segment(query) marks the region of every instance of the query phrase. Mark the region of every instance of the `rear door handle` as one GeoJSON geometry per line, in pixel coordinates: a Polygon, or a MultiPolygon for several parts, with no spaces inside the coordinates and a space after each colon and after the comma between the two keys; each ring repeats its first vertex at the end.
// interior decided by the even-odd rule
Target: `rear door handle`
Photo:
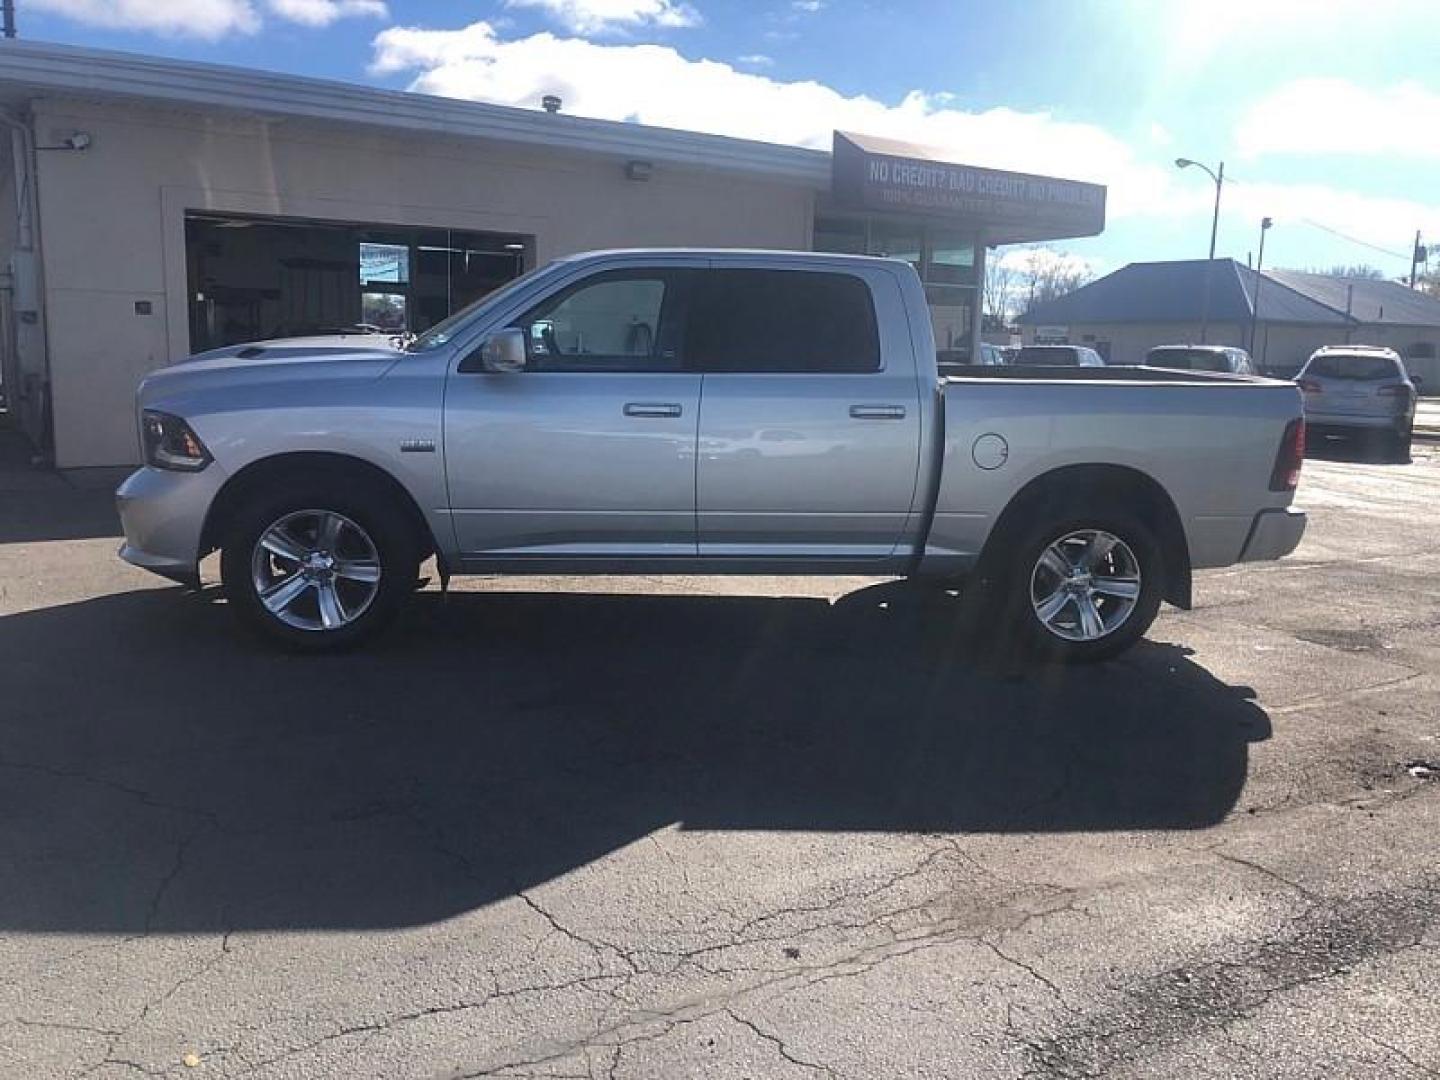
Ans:
{"type": "Polygon", "coordinates": [[[624,405],[623,409],[624,415],[634,417],[679,418],[683,411],[680,403],[632,402],[624,405]]]}
{"type": "Polygon", "coordinates": [[[903,405],[857,404],[849,407],[849,414],[851,418],[860,419],[883,419],[887,420],[904,419],[907,411],[903,405]]]}

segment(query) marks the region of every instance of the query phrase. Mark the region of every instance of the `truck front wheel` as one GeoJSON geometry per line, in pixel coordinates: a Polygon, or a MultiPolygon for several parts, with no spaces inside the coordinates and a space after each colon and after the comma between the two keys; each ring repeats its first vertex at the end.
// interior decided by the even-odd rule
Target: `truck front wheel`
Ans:
{"type": "Polygon", "coordinates": [[[385,496],[361,482],[342,477],[310,478],[299,476],[245,501],[236,511],[222,540],[221,571],[228,603],[246,625],[274,642],[298,651],[331,651],[354,646],[389,623],[414,585],[417,573],[416,543],[403,517],[385,496]]]}
{"type": "Polygon", "coordinates": [[[1125,513],[1082,513],[1062,521],[1028,529],[1017,547],[1001,593],[1008,602],[1007,622],[1022,644],[1035,654],[1068,662],[1093,662],[1111,658],[1129,648],[1144,635],[1157,615],[1163,592],[1164,568],[1160,545],[1142,521],[1125,513]]]}

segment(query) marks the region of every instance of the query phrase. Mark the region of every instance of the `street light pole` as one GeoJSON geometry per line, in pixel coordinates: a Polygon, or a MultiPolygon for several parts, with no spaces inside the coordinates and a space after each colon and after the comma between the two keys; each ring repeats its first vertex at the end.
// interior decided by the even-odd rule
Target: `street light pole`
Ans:
{"type": "Polygon", "coordinates": [[[1175,159],[1176,166],[1181,169],[1193,166],[1200,168],[1211,177],[1215,185],[1215,195],[1208,261],[1205,269],[1201,329],[1201,343],[1205,343],[1207,338],[1209,309],[1210,305],[1212,264],[1214,260],[1218,228],[1218,221],[1224,178],[1224,161],[1219,163],[1218,173],[1202,163],[1184,157],[1175,159]]]}
{"type": "Polygon", "coordinates": [[[1259,250],[1255,270],[1255,284],[1254,295],[1252,299],[1252,313],[1248,351],[1254,361],[1255,346],[1258,318],[1260,293],[1263,282],[1262,268],[1266,233],[1274,223],[1270,217],[1262,217],[1259,250]]]}

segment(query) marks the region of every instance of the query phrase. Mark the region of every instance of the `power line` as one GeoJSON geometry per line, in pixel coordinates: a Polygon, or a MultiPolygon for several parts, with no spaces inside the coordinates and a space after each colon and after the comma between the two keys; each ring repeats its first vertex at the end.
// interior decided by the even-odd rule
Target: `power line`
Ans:
{"type": "Polygon", "coordinates": [[[1308,218],[1300,218],[1300,222],[1349,242],[1371,250],[1409,263],[1411,259],[1411,254],[1398,252],[1349,235],[1308,218]]]}
{"type": "MultiPolygon", "coordinates": [[[[1409,263],[1412,257],[1412,253],[1401,253],[1349,235],[1343,232],[1306,217],[1295,219],[1304,224],[1346,241],[1368,249],[1409,263]]],[[[1246,180],[1238,177],[1226,176],[1226,183],[1232,183],[1247,184],[1246,180]]]]}

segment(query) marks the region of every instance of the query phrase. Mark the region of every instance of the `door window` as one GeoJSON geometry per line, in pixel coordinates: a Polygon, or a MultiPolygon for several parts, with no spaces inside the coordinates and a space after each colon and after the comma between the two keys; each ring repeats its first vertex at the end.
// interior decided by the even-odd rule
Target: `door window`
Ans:
{"type": "Polygon", "coordinates": [[[619,271],[593,276],[541,302],[513,324],[525,331],[531,366],[541,371],[651,371],[679,369],[678,355],[672,344],[662,338],[667,328],[664,321],[676,285],[675,275],[655,271],[641,272],[619,271]]]}
{"type": "Polygon", "coordinates": [[[874,310],[867,284],[851,274],[798,270],[721,269],[704,272],[698,279],[687,322],[684,351],[690,368],[712,372],[817,373],[862,373],[880,370],[880,350],[874,310]]]}

